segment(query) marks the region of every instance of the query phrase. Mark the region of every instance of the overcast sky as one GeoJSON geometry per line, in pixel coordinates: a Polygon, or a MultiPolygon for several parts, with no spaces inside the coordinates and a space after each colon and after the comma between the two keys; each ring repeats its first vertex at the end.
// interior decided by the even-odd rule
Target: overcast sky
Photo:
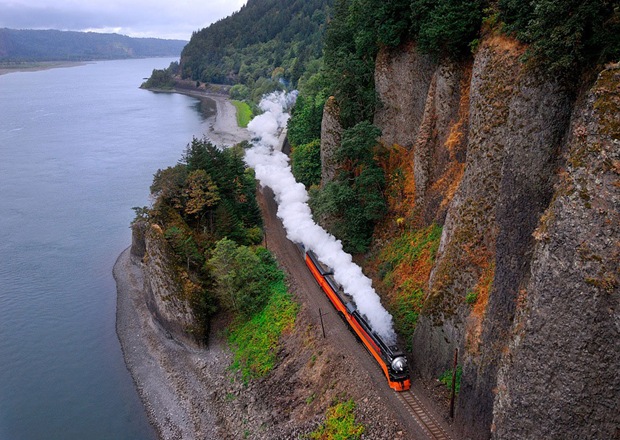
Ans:
{"type": "Polygon", "coordinates": [[[238,11],[248,0],[0,0],[0,28],[27,29],[50,29],[103,32],[112,32],[137,37],[151,37],[189,40],[193,31],[199,30],[218,20],[238,11]]]}

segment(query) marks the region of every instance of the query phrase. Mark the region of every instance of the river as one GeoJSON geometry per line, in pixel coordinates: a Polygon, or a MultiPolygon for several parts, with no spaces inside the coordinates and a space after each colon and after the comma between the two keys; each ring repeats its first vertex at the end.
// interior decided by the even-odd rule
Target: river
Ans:
{"type": "Polygon", "coordinates": [[[129,224],[134,215],[131,207],[149,205],[148,190],[155,170],[176,164],[192,136],[201,136],[208,126],[198,100],[189,96],[143,91],[137,87],[153,68],[165,68],[173,60],[160,58],[101,62],[34,72],[18,72],[0,76],[0,440],[155,439],[153,432],[126,368],[115,331],[116,288],[111,269],[119,253],[132,242],[129,224]]]}

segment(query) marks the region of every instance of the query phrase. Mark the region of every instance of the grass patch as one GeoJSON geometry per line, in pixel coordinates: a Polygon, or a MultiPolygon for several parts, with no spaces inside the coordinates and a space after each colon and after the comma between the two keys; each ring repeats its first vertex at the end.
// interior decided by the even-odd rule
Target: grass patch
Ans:
{"type": "MultiPolygon", "coordinates": [[[[439,381],[444,384],[449,391],[451,391],[452,381],[453,370],[447,370],[440,376],[439,381]]],[[[462,374],[462,366],[458,365],[457,368],[456,373],[455,394],[458,395],[460,391],[461,380],[462,374]]]]}
{"type": "Polygon", "coordinates": [[[279,280],[272,285],[272,293],[265,307],[246,321],[236,321],[229,330],[228,339],[234,354],[234,360],[231,369],[240,371],[244,381],[264,376],[274,368],[280,335],[293,327],[298,311],[298,306],[292,299],[286,288],[284,280],[279,280]]]}
{"type": "Polygon", "coordinates": [[[407,340],[407,349],[411,350],[411,339],[417,323],[418,315],[422,307],[428,282],[440,241],[442,230],[441,226],[433,224],[426,228],[412,231],[406,231],[383,248],[378,257],[379,275],[382,279],[384,285],[389,291],[388,295],[390,299],[388,306],[393,315],[396,331],[407,340]]]}
{"type": "Polygon", "coordinates": [[[309,434],[309,438],[315,440],[351,440],[360,439],[364,431],[364,425],[355,423],[355,416],[354,412],[356,405],[354,401],[350,399],[349,400],[335,404],[327,410],[325,422],[316,430],[309,434]]]}
{"type": "Polygon", "coordinates": [[[232,104],[236,107],[236,115],[238,127],[247,128],[248,124],[252,118],[253,115],[250,106],[246,102],[235,100],[231,100],[232,104]]]}

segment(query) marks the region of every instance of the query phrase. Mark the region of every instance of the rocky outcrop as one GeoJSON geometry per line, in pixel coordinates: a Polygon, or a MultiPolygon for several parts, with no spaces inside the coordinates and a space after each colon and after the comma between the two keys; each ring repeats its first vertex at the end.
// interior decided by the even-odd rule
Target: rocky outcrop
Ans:
{"type": "Polygon", "coordinates": [[[321,129],[321,145],[320,149],[321,161],[321,184],[324,185],[334,179],[337,166],[334,156],[336,149],[339,147],[343,130],[339,117],[340,113],[338,106],[334,97],[330,97],[327,101],[324,107],[321,129]]]}
{"type": "Polygon", "coordinates": [[[520,286],[516,303],[516,317],[512,326],[503,329],[511,334],[498,376],[494,411],[493,438],[500,439],[541,438],[552,439],[611,439],[620,437],[620,377],[620,272],[620,66],[616,65],[604,70],[581,106],[574,111],[566,157],[566,169],[562,171],[554,196],[534,234],[536,242],[531,260],[528,281],[520,286]]]}
{"type": "Polygon", "coordinates": [[[437,378],[451,366],[455,348],[459,350],[463,373],[456,414],[456,427],[466,439],[503,438],[612,438],[620,432],[620,421],[612,409],[620,397],[619,381],[612,374],[617,371],[618,335],[618,260],[620,253],[618,237],[618,118],[618,67],[606,70],[588,98],[575,108],[575,97],[557,83],[540,77],[519,61],[526,49],[507,37],[489,36],[482,41],[472,63],[426,62],[411,45],[379,53],[375,79],[382,106],[374,117],[386,143],[410,147],[412,151],[415,186],[415,211],[422,226],[435,222],[443,224],[443,232],[413,341],[413,370],[427,378],[437,378]],[[587,367],[588,355],[597,365],[587,367]]]}
{"type": "Polygon", "coordinates": [[[200,324],[193,311],[190,302],[192,296],[199,287],[192,282],[183,271],[177,270],[177,266],[173,252],[158,225],[150,225],[145,222],[139,222],[133,225],[133,236],[131,252],[132,256],[142,259],[144,278],[144,289],[147,307],[159,325],[176,340],[191,345],[201,345],[205,338],[204,326],[200,324]]]}
{"type": "Polygon", "coordinates": [[[397,144],[406,147],[412,147],[416,140],[418,130],[422,122],[426,99],[436,67],[430,56],[420,54],[416,49],[414,44],[411,43],[396,49],[385,48],[379,52],[376,60],[375,79],[376,90],[381,100],[381,104],[375,114],[374,124],[382,128],[382,134],[381,141],[388,145],[397,144]]]}
{"type": "MultiPolygon", "coordinates": [[[[532,235],[542,213],[551,199],[558,156],[569,121],[571,104],[570,96],[556,84],[540,80],[532,70],[525,70],[518,60],[518,54],[509,50],[507,63],[519,69],[513,77],[504,76],[503,90],[508,92],[505,117],[494,131],[502,138],[481,142],[487,151],[498,145],[501,149],[501,169],[491,177],[495,190],[493,227],[496,232],[493,257],[488,263],[494,265],[494,277],[483,316],[467,315],[463,376],[458,408],[460,425],[469,438],[486,438],[490,424],[499,359],[508,342],[519,289],[528,281],[533,241],[532,235]]],[[[505,51],[502,40],[491,40],[478,55],[477,60],[485,56],[485,50],[490,60],[505,51]]],[[[495,85],[481,75],[481,86],[497,90],[495,85]]],[[[481,102],[481,108],[485,111],[486,104],[481,102]]]]}

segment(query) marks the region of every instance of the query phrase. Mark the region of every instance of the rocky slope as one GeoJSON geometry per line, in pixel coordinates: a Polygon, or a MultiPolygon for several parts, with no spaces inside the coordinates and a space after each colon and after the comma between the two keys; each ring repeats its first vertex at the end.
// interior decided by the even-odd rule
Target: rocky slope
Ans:
{"type": "Polygon", "coordinates": [[[463,373],[455,423],[465,438],[616,438],[620,433],[620,381],[616,373],[620,367],[620,288],[620,203],[619,66],[608,66],[593,85],[583,87],[578,96],[551,80],[546,80],[519,61],[525,49],[506,37],[493,36],[483,39],[472,61],[437,63],[418,53],[414,45],[381,51],[377,59],[375,81],[382,108],[374,115],[385,145],[397,144],[412,151],[415,188],[414,210],[417,224],[443,223],[443,233],[426,292],[424,305],[413,340],[414,368],[425,378],[435,378],[450,367],[455,349],[459,349],[463,373]]]}

